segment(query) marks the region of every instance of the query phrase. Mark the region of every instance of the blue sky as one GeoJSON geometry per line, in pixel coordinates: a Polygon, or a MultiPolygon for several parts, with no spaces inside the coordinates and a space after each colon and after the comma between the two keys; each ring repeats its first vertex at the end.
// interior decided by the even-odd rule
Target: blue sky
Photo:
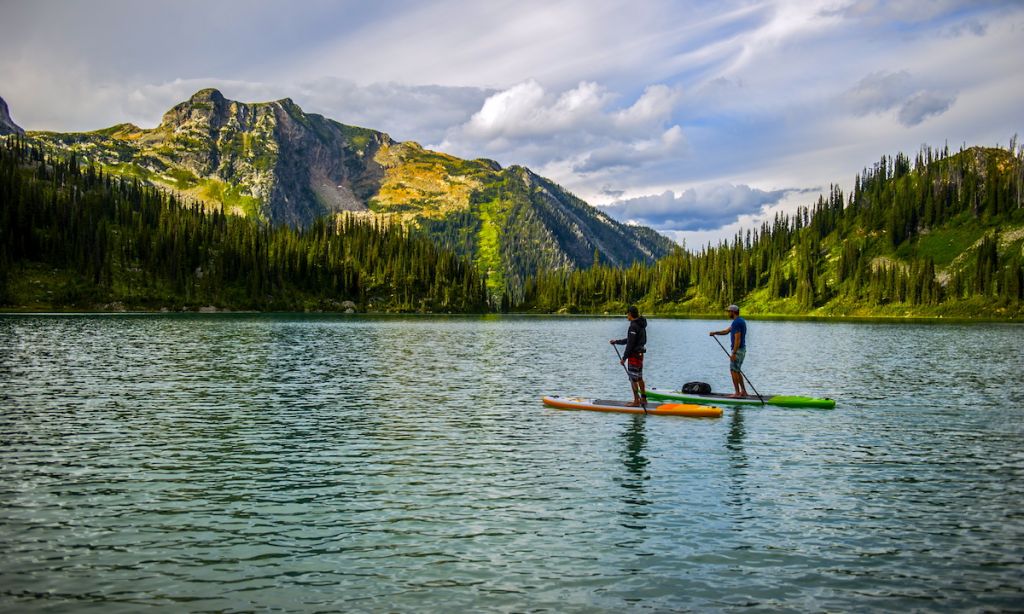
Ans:
{"type": "Polygon", "coordinates": [[[922,145],[1004,145],[1024,128],[1024,2],[839,0],[819,2],[765,1],[739,2],[498,1],[376,2],[219,2],[3,1],[0,14],[0,95],[8,101],[14,120],[27,129],[92,130],[127,120],[151,128],[168,108],[202,87],[218,87],[227,97],[250,102],[290,97],[306,110],[468,158],[489,157],[505,165],[525,164],[621,219],[646,223],[693,247],[756,224],[765,216],[811,202],[832,183],[850,187],[855,174],[883,154],[914,153],[922,145]]]}

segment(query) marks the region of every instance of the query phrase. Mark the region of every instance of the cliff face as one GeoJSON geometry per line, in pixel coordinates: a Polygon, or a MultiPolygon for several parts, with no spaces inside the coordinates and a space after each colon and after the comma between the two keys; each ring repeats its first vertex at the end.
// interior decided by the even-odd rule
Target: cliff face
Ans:
{"type": "Polygon", "coordinates": [[[548,180],[520,167],[503,168],[490,160],[463,160],[443,153],[430,151],[412,142],[401,143],[378,131],[344,125],[316,114],[306,114],[290,99],[261,103],[243,103],[226,99],[218,90],[205,89],[167,111],[158,127],[146,130],[127,123],[91,133],[32,133],[32,137],[50,146],[74,151],[113,172],[151,182],[209,204],[223,204],[229,212],[302,228],[325,216],[345,212],[360,212],[407,223],[476,260],[495,292],[518,288],[524,275],[542,266],[583,267],[592,265],[595,253],[605,262],[626,266],[634,261],[649,262],[670,252],[673,243],[653,231],[620,225],[548,180]]]}
{"type": "Polygon", "coordinates": [[[24,130],[14,123],[9,113],[8,105],[3,98],[0,98],[0,136],[12,134],[23,134],[24,130]]]}

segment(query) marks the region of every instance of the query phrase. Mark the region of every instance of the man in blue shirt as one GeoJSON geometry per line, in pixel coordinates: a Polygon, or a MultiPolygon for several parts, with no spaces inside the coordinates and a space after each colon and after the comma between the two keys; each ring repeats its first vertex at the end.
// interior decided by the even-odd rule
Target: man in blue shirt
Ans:
{"type": "Polygon", "coordinates": [[[730,334],[730,347],[732,351],[730,358],[730,373],[735,389],[735,393],[727,396],[735,398],[742,398],[748,396],[746,391],[741,368],[746,353],[747,328],[745,320],[739,316],[739,307],[735,304],[728,306],[727,311],[732,322],[728,328],[723,330],[710,332],[710,336],[730,334]]]}

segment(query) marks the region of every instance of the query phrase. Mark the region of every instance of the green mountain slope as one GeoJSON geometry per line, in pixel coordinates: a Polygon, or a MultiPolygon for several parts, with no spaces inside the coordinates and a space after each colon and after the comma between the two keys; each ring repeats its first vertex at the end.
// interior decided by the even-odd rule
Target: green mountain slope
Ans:
{"type": "Polygon", "coordinates": [[[680,250],[651,266],[635,266],[625,274],[602,267],[570,273],[546,272],[526,281],[526,296],[519,308],[546,311],[612,311],[634,301],[660,313],[718,313],[726,304],[739,303],[747,313],[842,316],[1024,317],[1024,149],[1008,149],[973,147],[952,155],[924,148],[913,162],[906,156],[886,157],[856,177],[854,192],[847,197],[837,188],[792,216],[780,215],[756,231],[738,235],[731,241],[694,255],[680,250]]]}
{"type": "Polygon", "coordinates": [[[30,136],[53,151],[76,154],[81,160],[98,163],[105,171],[138,179],[174,191],[178,196],[224,207],[229,213],[304,228],[325,216],[345,212],[373,215],[414,228],[475,261],[487,276],[492,295],[521,294],[522,280],[542,267],[585,268],[598,260],[623,267],[635,262],[651,262],[671,252],[673,242],[652,231],[619,224],[551,182],[521,167],[502,168],[494,161],[462,159],[425,149],[413,142],[400,143],[377,131],[347,126],[315,114],[306,114],[289,99],[263,103],[242,103],[226,99],[216,90],[207,88],[169,110],[158,127],[146,130],[127,123],[88,133],[31,132],[30,136]]]}

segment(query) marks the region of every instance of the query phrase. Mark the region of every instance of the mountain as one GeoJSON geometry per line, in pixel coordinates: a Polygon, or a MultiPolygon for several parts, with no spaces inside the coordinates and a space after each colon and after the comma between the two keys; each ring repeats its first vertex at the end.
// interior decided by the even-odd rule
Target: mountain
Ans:
{"type": "Polygon", "coordinates": [[[9,113],[8,105],[4,99],[0,97],[0,136],[12,134],[23,134],[24,130],[14,123],[9,113]]]}
{"type": "Polygon", "coordinates": [[[132,176],[209,204],[223,204],[227,212],[303,228],[328,213],[366,210],[365,202],[384,173],[371,159],[382,144],[391,144],[391,139],[382,133],[344,126],[316,115],[306,115],[289,99],[266,103],[242,103],[228,100],[216,89],[205,89],[167,111],[156,129],[143,129],[128,123],[93,132],[79,133],[33,132],[29,135],[44,143],[79,155],[117,174],[132,176]]]}
{"type": "Polygon", "coordinates": [[[290,99],[261,103],[243,103],[227,99],[216,89],[204,89],[168,111],[157,128],[143,129],[129,123],[87,133],[32,132],[29,136],[51,148],[76,154],[103,167],[106,171],[139,179],[211,205],[223,204],[228,212],[279,224],[305,228],[324,216],[344,213],[369,214],[408,225],[475,261],[482,272],[488,273],[488,284],[495,295],[521,292],[523,278],[545,268],[586,268],[597,260],[617,266],[653,261],[671,251],[674,243],[651,230],[618,223],[554,183],[516,165],[505,169],[491,160],[466,160],[425,149],[415,142],[397,142],[382,132],[342,124],[315,114],[306,114],[290,99]]]}
{"type": "Polygon", "coordinates": [[[913,161],[907,155],[886,156],[856,176],[853,192],[847,196],[837,187],[792,215],[779,215],[756,231],[738,234],[733,240],[695,254],[679,250],[652,266],[637,267],[624,272],[600,266],[586,270],[547,272],[527,280],[521,310],[594,312],[616,310],[631,302],[657,313],[720,313],[724,305],[737,302],[746,313],[836,316],[926,316],[1024,319],[1024,151],[1013,139],[1009,149],[973,147],[954,153],[923,148],[913,161]]]}

